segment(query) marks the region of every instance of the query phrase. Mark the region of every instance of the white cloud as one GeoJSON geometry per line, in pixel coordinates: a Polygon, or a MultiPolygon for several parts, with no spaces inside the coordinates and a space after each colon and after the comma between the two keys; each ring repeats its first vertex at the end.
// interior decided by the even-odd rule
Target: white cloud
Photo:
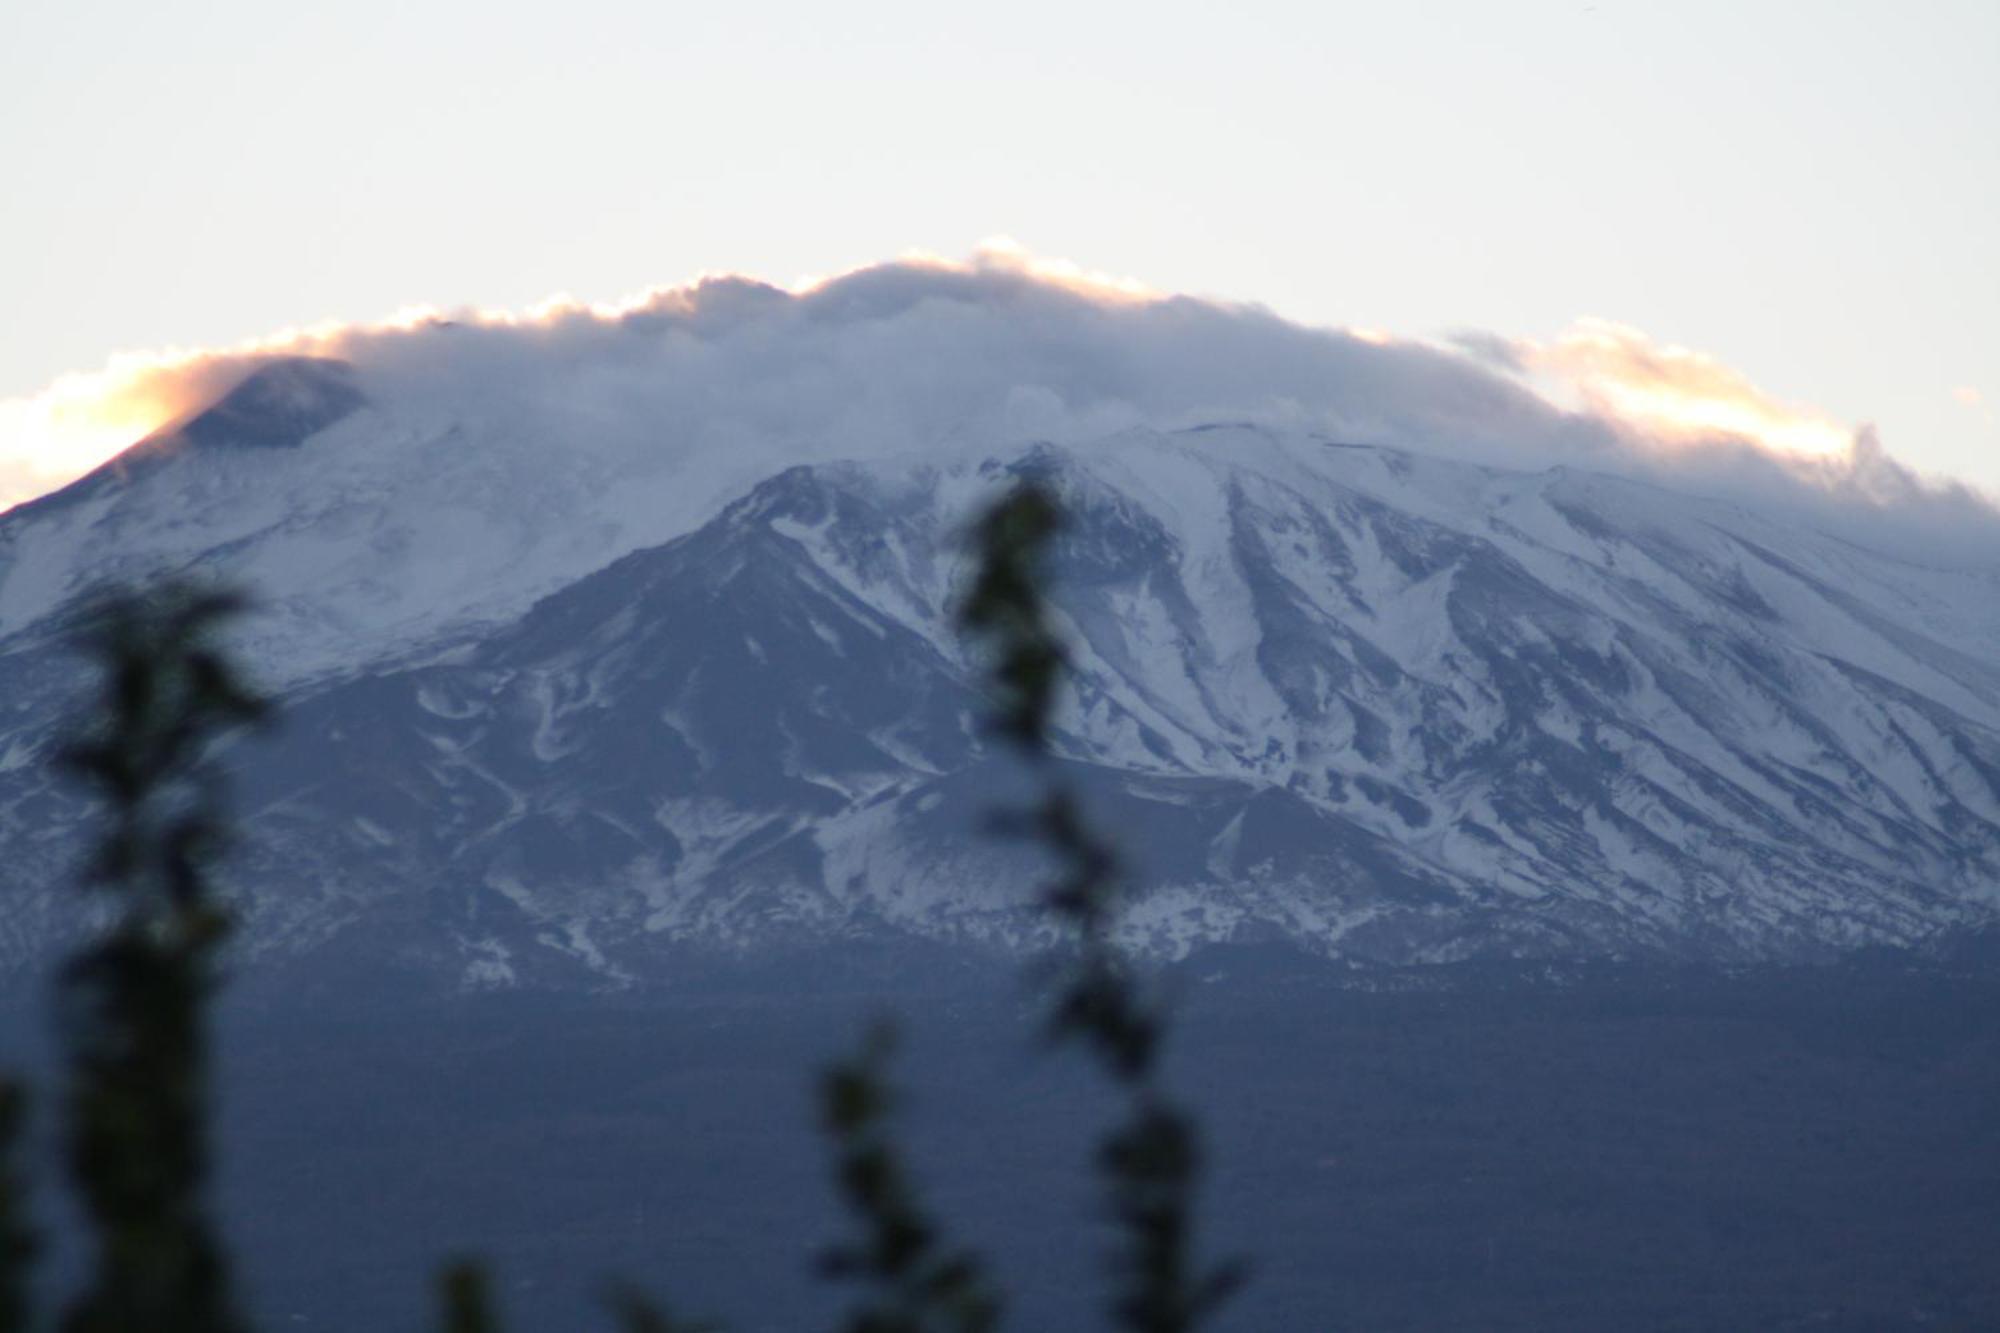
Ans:
{"type": "Polygon", "coordinates": [[[1816,409],[1780,401],[1759,388],[1744,373],[1703,352],[1655,341],[1637,329],[1604,320],[1583,318],[1549,344],[1522,343],[1521,362],[1571,388],[1592,412],[1627,426],[1641,440],[1670,445],[1700,443],[1721,437],[1746,441],[1775,453],[1811,458],[1837,457],[1849,448],[1854,429],[1816,409]]]}
{"type": "Polygon", "coordinates": [[[337,356],[356,364],[363,389],[380,402],[453,411],[476,404],[479,417],[548,440],[554,467],[563,441],[588,438],[600,459],[614,463],[620,448],[728,458],[738,473],[795,461],[967,448],[1028,437],[1078,441],[1131,426],[1248,419],[1532,470],[1560,463],[1642,474],[1793,507],[1804,520],[1954,558],[2000,551],[2000,520],[1965,489],[1926,483],[1885,455],[1878,443],[1810,409],[1778,402],[1721,361],[1610,324],[1585,323],[1546,345],[1475,333],[1446,348],[1369,333],[1302,328],[1259,308],[1155,293],[1127,280],[1083,273],[994,244],[964,263],[919,256],[792,288],[726,275],[600,307],[562,299],[527,313],[410,311],[375,326],[298,330],[227,351],[130,358],[94,376],[72,377],[35,399],[0,405],[0,486],[26,487],[80,472],[119,444],[215,395],[259,355],[282,352],[337,356]]]}

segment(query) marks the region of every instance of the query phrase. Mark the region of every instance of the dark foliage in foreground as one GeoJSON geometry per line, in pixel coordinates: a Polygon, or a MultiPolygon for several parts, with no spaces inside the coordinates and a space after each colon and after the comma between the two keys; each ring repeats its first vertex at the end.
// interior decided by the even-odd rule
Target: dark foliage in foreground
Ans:
{"type": "MultiPolygon", "coordinates": [[[[106,597],[88,612],[80,643],[103,671],[103,695],[93,729],[65,748],[60,761],[105,802],[107,829],[85,882],[110,898],[115,920],[61,972],[59,1001],[68,1082],[62,1107],[68,1172],[93,1240],[92,1269],[60,1318],[62,1333],[239,1333],[249,1327],[233,1296],[230,1257],[210,1219],[208,1019],[218,953],[231,925],[208,874],[227,837],[217,747],[267,713],[218,644],[219,632],[243,607],[234,596],[175,582],[145,593],[106,597]]],[[[992,649],[1000,705],[994,726],[1042,775],[1045,797],[1005,823],[1053,853],[1062,870],[1044,901],[1073,938],[1051,984],[1050,1036],[1085,1046],[1124,1094],[1125,1117],[1104,1134],[1095,1155],[1114,1229],[1112,1323],[1132,1333],[1191,1333],[1238,1282],[1235,1268],[1204,1269],[1193,1257],[1192,1197],[1199,1174],[1198,1138],[1189,1115],[1164,1091],[1158,1067],[1165,1011],[1136,981],[1115,943],[1119,880],[1115,851],[1087,822],[1050,758],[1050,713],[1067,663],[1041,594],[1041,558],[1061,523],[1054,497],[1030,482],[994,507],[976,527],[980,571],[962,623],[992,649]]],[[[844,1333],[991,1333],[1004,1307],[976,1254],[947,1244],[940,1224],[922,1205],[892,1128],[891,1033],[886,1025],[819,1080],[819,1116],[834,1157],[835,1186],[859,1233],[824,1253],[824,1273],[856,1291],[844,1333]]],[[[0,1082],[0,1333],[34,1328],[29,1279],[38,1243],[24,1216],[25,1187],[16,1160],[26,1094],[0,1082]]],[[[439,1272],[440,1325],[449,1333],[497,1333],[502,1322],[482,1265],[459,1258],[439,1272]]],[[[607,1303],[626,1333],[697,1333],[635,1289],[617,1287],[607,1303]]]]}
{"type": "Polygon", "coordinates": [[[38,1248],[36,1238],[24,1215],[26,1188],[16,1158],[26,1107],[26,1095],[18,1083],[0,1081],[0,1333],[13,1333],[27,1327],[29,1310],[29,1270],[38,1248]]]}
{"type": "Polygon", "coordinates": [[[245,1327],[231,1294],[228,1259],[209,1218],[205,1019],[215,954],[230,926],[211,889],[207,870],[224,839],[219,776],[209,757],[213,741],[263,716],[264,706],[239,678],[215,639],[221,627],[242,608],[231,596],[177,585],[148,598],[113,598],[90,611],[83,641],[104,669],[104,695],[97,730],[66,747],[61,761],[105,800],[109,827],[86,883],[110,895],[119,917],[106,935],[72,959],[60,978],[60,1010],[69,1066],[64,1109],[68,1170],[95,1234],[95,1271],[62,1317],[65,1333],[227,1333],[245,1327]]]}
{"type": "Polygon", "coordinates": [[[1014,830],[1043,844],[1060,861],[1061,876],[1045,895],[1046,906],[1075,934],[1075,955],[1056,978],[1049,1024],[1052,1038],[1086,1045],[1129,1097],[1127,1118],[1104,1135],[1096,1159],[1121,1236],[1113,1259],[1115,1324],[1136,1333],[1186,1333],[1204,1320],[1242,1278],[1235,1265],[1204,1270],[1192,1254],[1192,1198],[1200,1167],[1199,1140],[1190,1117],[1161,1087],[1158,1059],[1166,1015],[1134,979],[1112,936],[1118,917],[1119,866],[1114,848],[1085,821],[1073,792],[1051,771],[1050,719],[1066,660],[1042,594],[1041,560],[1061,525],[1061,511],[1050,493],[1030,483],[992,509],[979,525],[980,573],[962,614],[965,626],[992,644],[1003,704],[995,726],[1043,770],[1045,794],[1039,804],[1007,821],[1014,830]]]}
{"type": "Polygon", "coordinates": [[[896,1097],[885,1072],[894,1045],[893,1030],[885,1025],[871,1033],[858,1054],[829,1068],[821,1079],[821,1122],[836,1151],[836,1180],[841,1197],[863,1226],[863,1238],[828,1250],[822,1261],[827,1275],[859,1284],[867,1295],[842,1324],[847,1333],[987,1333],[998,1325],[1001,1304],[989,1288],[977,1255],[943,1250],[937,1223],[921,1208],[887,1122],[896,1097]]]}

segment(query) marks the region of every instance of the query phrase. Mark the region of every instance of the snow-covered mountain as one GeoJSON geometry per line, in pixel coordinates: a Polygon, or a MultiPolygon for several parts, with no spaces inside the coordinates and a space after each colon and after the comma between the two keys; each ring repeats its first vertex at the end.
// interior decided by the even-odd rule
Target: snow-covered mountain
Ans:
{"type": "Polygon", "coordinates": [[[1891,557],[1766,512],[1599,471],[1494,467],[1285,424],[1113,425],[1100,432],[937,439],[914,447],[729,448],[688,423],[596,433],[587,412],[560,427],[510,401],[399,397],[338,360],[272,360],[219,402],[66,490],[0,517],[0,891],[0,958],[17,967],[61,931],[84,815],[39,762],[78,685],[58,629],[64,604],[95,582],[172,569],[247,582],[264,604],[241,644],[284,708],[279,732],[236,753],[247,846],[234,863],[253,956],[364,961],[476,985],[645,980],[681,949],[741,950],[883,932],[1012,949],[1042,938],[1032,855],[981,830],[1020,776],[981,739],[979,673],[952,625],[969,516],[1021,473],[1047,477],[1070,509],[1054,575],[1079,672],[1062,716],[1062,750],[1091,807],[1123,840],[1132,873],[1131,943],[1174,956],[1212,941],[1288,941],[1325,956],[1396,963],[1506,954],[1796,959],[1874,944],[1917,945],[2000,913],[2000,577],[1891,557]]]}

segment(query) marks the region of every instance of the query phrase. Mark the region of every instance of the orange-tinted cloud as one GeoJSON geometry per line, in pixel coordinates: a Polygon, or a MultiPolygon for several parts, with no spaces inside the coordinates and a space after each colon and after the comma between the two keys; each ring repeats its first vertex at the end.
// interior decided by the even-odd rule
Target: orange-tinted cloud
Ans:
{"type": "Polygon", "coordinates": [[[1854,428],[1815,408],[1784,402],[1764,392],[1741,372],[1704,352],[1656,342],[1636,328],[1598,319],[1582,319],[1550,344],[1520,344],[1526,366],[1573,392],[1587,410],[1621,424],[1645,438],[1671,445],[1719,439],[1743,440],[1780,455],[1809,459],[1840,457],[1852,448],[1854,428]]]}
{"type": "Polygon", "coordinates": [[[246,371],[253,358],[242,354],[193,351],[120,355],[98,372],[65,375],[32,397],[0,401],[0,509],[24,501],[81,475],[140,439],[210,402],[246,371]]]}

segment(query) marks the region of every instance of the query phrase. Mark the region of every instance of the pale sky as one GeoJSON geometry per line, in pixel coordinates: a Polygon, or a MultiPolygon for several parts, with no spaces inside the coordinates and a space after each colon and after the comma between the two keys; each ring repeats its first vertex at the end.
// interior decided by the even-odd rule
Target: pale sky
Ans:
{"type": "Polygon", "coordinates": [[[2000,2],[1454,3],[1005,4],[499,3],[14,0],[0,8],[0,399],[24,399],[123,350],[222,345],[323,319],[374,320],[408,305],[524,307],[559,291],[598,301],[720,270],[791,282],[921,250],[961,256],[990,235],[1168,291],[1260,302],[1295,320],[1434,337],[1465,328],[1551,343],[1582,319],[1610,320],[1733,366],[1772,398],[1877,427],[1893,456],[2000,491],[2000,2]]]}

